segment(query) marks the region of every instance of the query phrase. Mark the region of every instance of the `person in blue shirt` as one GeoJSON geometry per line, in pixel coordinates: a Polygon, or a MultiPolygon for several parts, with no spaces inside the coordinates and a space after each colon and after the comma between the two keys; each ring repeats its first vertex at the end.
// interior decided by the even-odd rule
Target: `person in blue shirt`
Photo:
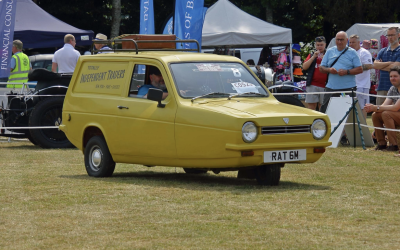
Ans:
{"type": "MultiPolygon", "coordinates": [[[[383,48],[379,51],[378,55],[374,63],[374,68],[380,70],[380,75],[379,84],[377,90],[377,94],[386,96],[389,89],[392,85],[390,81],[389,72],[390,68],[394,66],[400,66],[400,48],[399,41],[400,31],[398,27],[390,27],[387,31],[387,36],[390,46],[383,48]]],[[[385,101],[385,97],[378,97],[376,101],[376,105],[380,105],[385,101]]]]}
{"type": "MultiPolygon", "coordinates": [[[[341,31],[336,34],[336,46],[333,47],[327,50],[325,56],[324,56],[320,66],[320,72],[324,73],[329,74],[325,92],[346,91],[350,91],[356,87],[355,75],[359,74],[363,72],[362,65],[359,57],[357,53],[354,49],[347,47],[348,37],[344,31],[341,31]],[[339,58],[334,65],[332,65],[338,57],[339,58]]],[[[336,94],[325,94],[321,108],[321,112],[325,113],[329,102],[331,97],[336,96],[340,96],[340,93],[336,94]]]]}
{"type": "Polygon", "coordinates": [[[146,84],[139,87],[138,92],[138,97],[147,98],[147,94],[150,88],[160,89],[164,91],[162,99],[164,100],[168,95],[167,89],[162,75],[158,68],[157,68],[153,66],[149,66],[149,72],[150,84],[146,84]]]}

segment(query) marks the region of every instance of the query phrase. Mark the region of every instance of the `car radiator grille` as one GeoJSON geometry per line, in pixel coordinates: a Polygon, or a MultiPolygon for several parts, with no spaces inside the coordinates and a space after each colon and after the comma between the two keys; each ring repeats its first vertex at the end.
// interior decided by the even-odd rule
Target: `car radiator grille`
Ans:
{"type": "Polygon", "coordinates": [[[306,133],[310,133],[311,131],[311,126],[309,125],[299,125],[297,126],[276,126],[262,127],[261,129],[261,133],[262,135],[277,134],[289,134],[306,133]]]}

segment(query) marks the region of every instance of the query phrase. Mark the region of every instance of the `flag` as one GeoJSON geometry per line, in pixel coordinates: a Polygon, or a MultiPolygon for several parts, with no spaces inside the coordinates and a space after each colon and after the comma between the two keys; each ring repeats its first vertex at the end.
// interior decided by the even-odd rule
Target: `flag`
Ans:
{"type": "MultiPolygon", "coordinates": [[[[205,15],[204,4],[204,0],[195,1],[193,0],[176,0],[175,5],[174,28],[174,32],[178,39],[194,39],[198,41],[201,49],[201,43],[202,31],[204,20],[205,15]]],[[[177,48],[192,49],[197,49],[197,45],[194,43],[177,43],[177,48]]]]}
{"type": "Polygon", "coordinates": [[[153,0],[141,0],[140,5],[140,34],[155,34],[154,19],[154,13],[153,0]]]}
{"type": "Polygon", "coordinates": [[[171,16],[169,20],[167,22],[164,28],[163,33],[163,34],[172,35],[173,33],[173,17],[171,16]]]}
{"type": "Polygon", "coordinates": [[[14,34],[14,30],[16,11],[17,0],[0,0],[0,47],[1,45],[0,52],[1,61],[0,66],[0,78],[7,78],[10,73],[10,63],[12,55],[12,45],[14,34]]]}

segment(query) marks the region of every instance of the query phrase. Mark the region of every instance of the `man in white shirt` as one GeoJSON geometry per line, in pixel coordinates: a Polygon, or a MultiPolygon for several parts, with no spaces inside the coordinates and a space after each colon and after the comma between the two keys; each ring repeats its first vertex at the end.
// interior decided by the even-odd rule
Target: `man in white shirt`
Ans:
{"type": "Polygon", "coordinates": [[[366,119],[367,113],[365,109],[364,111],[364,106],[368,103],[370,103],[369,90],[371,86],[370,75],[370,71],[373,67],[372,58],[370,52],[360,46],[360,41],[359,36],[354,34],[350,36],[349,45],[351,48],[355,49],[361,61],[363,72],[356,75],[356,81],[357,91],[366,94],[366,95],[355,93],[364,116],[366,119]]]}
{"type": "Polygon", "coordinates": [[[76,44],[76,42],[75,37],[71,34],[67,34],[64,38],[64,44],[63,48],[60,49],[55,52],[54,55],[52,62],[52,71],[57,73],[73,73],[77,62],[79,58],[80,54],[77,50],[74,49],[76,44]]]}

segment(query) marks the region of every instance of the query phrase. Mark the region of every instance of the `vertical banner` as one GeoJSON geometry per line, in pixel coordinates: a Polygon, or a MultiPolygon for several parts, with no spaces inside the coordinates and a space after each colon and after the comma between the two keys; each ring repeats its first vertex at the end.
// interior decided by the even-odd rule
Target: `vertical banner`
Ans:
{"type": "Polygon", "coordinates": [[[1,46],[0,55],[1,60],[0,67],[0,78],[7,78],[10,73],[10,62],[12,55],[12,44],[14,33],[15,18],[16,12],[17,0],[0,0],[0,40],[1,38],[0,45],[1,46]]]}
{"type": "MultiPolygon", "coordinates": [[[[204,21],[204,0],[176,0],[175,5],[174,30],[175,35],[180,39],[194,39],[198,41],[201,47],[202,30],[204,21]]],[[[197,49],[197,45],[194,43],[177,43],[177,48],[192,49],[197,49]]]]}
{"type": "MultiPolygon", "coordinates": [[[[154,13],[153,0],[140,0],[140,34],[155,34],[154,17],[154,13]]],[[[138,69],[138,73],[141,74],[145,74],[145,70],[146,68],[144,65],[140,65],[138,69]]]]}
{"type": "Polygon", "coordinates": [[[153,0],[141,0],[140,3],[140,34],[155,34],[154,19],[154,13],[153,0]]]}
{"type": "Polygon", "coordinates": [[[164,28],[163,33],[164,34],[168,35],[172,35],[173,33],[173,18],[171,15],[171,17],[167,22],[164,28]]]}

